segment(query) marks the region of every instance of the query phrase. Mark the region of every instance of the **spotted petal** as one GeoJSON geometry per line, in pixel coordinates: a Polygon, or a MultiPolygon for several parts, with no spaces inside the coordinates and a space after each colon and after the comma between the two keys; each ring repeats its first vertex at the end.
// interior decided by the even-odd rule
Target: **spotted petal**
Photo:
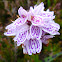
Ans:
{"type": "Polygon", "coordinates": [[[40,27],[32,25],[31,24],[30,31],[30,35],[35,38],[40,39],[41,35],[42,35],[42,31],[40,27]]]}
{"type": "Polygon", "coordinates": [[[14,38],[14,41],[17,41],[18,43],[20,42],[20,43],[23,43],[26,39],[28,34],[28,31],[21,32],[20,30],[19,33],[16,35],[16,37],[14,38]],[[18,41],[20,41],[18,42],[18,41]]]}
{"type": "Polygon", "coordinates": [[[42,17],[47,17],[50,18],[48,17],[52,18],[54,16],[54,12],[52,11],[50,12],[42,11],[41,14],[42,17]]]}
{"type": "Polygon", "coordinates": [[[20,46],[22,44],[18,38],[17,39],[17,46],[20,46]]]}
{"type": "Polygon", "coordinates": [[[27,21],[22,18],[19,18],[14,21],[14,22],[7,26],[6,26],[5,30],[6,28],[7,30],[8,31],[3,34],[7,36],[12,36],[13,34],[13,36],[17,34],[19,30],[23,31],[21,30],[25,31],[23,30],[28,30],[28,26],[25,22],[27,21]]]}
{"type": "Polygon", "coordinates": [[[40,40],[33,39],[35,40],[30,39],[27,46],[27,50],[29,55],[32,55],[32,53],[35,54],[37,53],[35,52],[39,53],[40,53],[40,52],[42,48],[42,44],[40,40]]]}
{"type": "Polygon", "coordinates": [[[33,40],[36,42],[36,52],[39,53],[41,52],[42,46],[42,42],[39,40],[35,40],[37,39],[33,40]]]}
{"type": "Polygon", "coordinates": [[[20,18],[16,19],[13,23],[15,24],[13,25],[20,25],[18,26],[25,24],[25,23],[27,20],[27,18],[20,18]]]}
{"type": "Polygon", "coordinates": [[[43,24],[42,29],[46,32],[52,35],[57,35],[58,34],[59,36],[59,32],[56,31],[59,31],[60,28],[59,24],[56,23],[52,21],[51,21],[47,23],[45,23],[43,24]]]}
{"type": "Polygon", "coordinates": [[[9,29],[14,28],[16,27],[12,24],[14,23],[9,24],[9,25],[5,27],[5,29],[9,29]]]}
{"type": "Polygon", "coordinates": [[[7,28],[4,29],[8,29],[7,32],[4,33],[4,35],[8,36],[12,36],[16,35],[16,27],[12,24],[14,23],[11,24],[5,27],[7,28]]]}
{"type": "Polygon", "coordinates": [[[15,36],[16,34],[15,29],[10,29],[12,30],[8,30],[8,31],[4,33],[4,35],[9,36],[15,36]]]}

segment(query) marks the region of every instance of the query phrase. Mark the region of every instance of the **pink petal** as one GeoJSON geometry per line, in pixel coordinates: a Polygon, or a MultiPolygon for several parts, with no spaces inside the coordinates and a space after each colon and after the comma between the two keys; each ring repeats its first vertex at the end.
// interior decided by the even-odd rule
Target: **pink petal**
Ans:
{"type": "Polygon", "coordinates": [[[4,28],[9,30],[3,34],[7,36],[12,36],[16,35],[16,27],[12,24],[14,23],[11,24],[5,27],[7,28],[4,28]]]}
{"type": "Polygon", "coordinates": [[[27,12],[24,8],[23,10],[23,7],[21,7],[18,9],[18,13],[20,17],[25,18],[27,17],[27,12]]]}
{"type": "Polygon", "coordinates": [[[7,28],[4,28],[9,30],[3,34],[7,36],[12,36],[17,34],[20,29],[21,31],[24,30],[22,31],[28,30],[29,27],[28,26],[25,22],[26,22],[26,19],[22,18],[19,18],[14,21],[14,22],[7,26],[5,27],[7,28]]]}
{"type": "Polygon", "coordinates": [[[20,25],[16,25],[16,33],[17,35],[20,30],[20,32],[24,32],[28,30],[29,30],[29,26],[27,24],[23,24],[23,25],[18,26],[20,25]]]}
{"type": "Polygon", "coordinates": [[[17,41],[19,43],[18,41],[20,41],[20,43],[22,43],[26,40],[28,33],[28,31],[23,32],[19,31],[19,32],[14,39],[14,41],[17,41]]]}
{"type": "Polygon", "coordinates": [[[43,24],[42,29],[46,32],[52,35],[60,34],[56,31],[59,31],[60,27],[59,24],[56,23],[52,21],[51,21],[47,23],[45,23],[43,24]]]}
{"type": "Polygon", "coordinates": [[[31,25],[30,30],[30,35],[35,38],[40,39],[41,38],[42,32],[41,28],[37,26],[31,25]]]}
{"type": "Polygon", "coordinates": [[[5,29],[9,29],[14,28],[16,27],[12,24],[14,23],[9,24],[9,25],[5,27],[5,29]]]}
{"type": "Polygon", "coordinates": [[[40,13],[40,17],[41,15],[43,18],[44,19],[42,20],[53,19],[55,18],[54,13],[53,11],[43,11],[40,13]]]}
{"type": "Polygon", "coordinates": [[[34,14],[36,15],[40,14],[40,12],[44,10],[44,3],[43,2],[41,3],[37,6],[38,5],[34,6],[34,14]]]}
{"type": "Polygon", "coordinates": [[[33,44],[35,44],[33,40],[31,39],[30,39],[27,44],[27,46],[26,44],[27,50],[29,55],[32,55],[32,53],[36,54],[35,47],[35,45],[33,44]]]}
{"type": "Polygon", "coordinates": [[[13,23],[15,24],[13,25],[19,25],[19,26],[24,24],[27,20],[27,18],[20,18],[16,19],[13,23]]]}
{"type": "Polygon", "coordinates": [[[48,39],[51,38],[55,37],[56,36],[49,35],[45,35],[41,38],[41,42],[45,44],[48,44],[49,43],[48,39]]]}
{"type": "Polygon", "coordinates": [[[37,15],[36,16],[32,16],[31,19],[32,24],[36,26],[40,26],[42,22],[42,17],[37,15]]]}
{"type": "Polygon", "coordinates": [[[36,40],[34,40],[36,43],[35,47],[37,48],[35,48],[37,53],[40,53],[42,48],[42,42],[39,40],[34,39],[36,40]]]}
{"type": "Polygon", "coordinates": [[[50,35],[46,35],[42,37],[45,39],[47,39],[55,37],[55,36],[50,35]]]}
{"type": "Polygon", "coordinates": [[[35,52],[39,53],[40,53],[40,52],[42,48],[42,44],[40,40],[33,39],[35,40],[30,39],[27,46],[27,50],[29,55],[32,55],[32,53],[35,54],[37,53],[35,52]]]}
{"type": "Polygon", "coordinates": [[[4,33],[4,35],[9,36],[15,36],[16,34],[15,29],[10,29],[12,30],[8,30],[8,31],[4,33]]]}

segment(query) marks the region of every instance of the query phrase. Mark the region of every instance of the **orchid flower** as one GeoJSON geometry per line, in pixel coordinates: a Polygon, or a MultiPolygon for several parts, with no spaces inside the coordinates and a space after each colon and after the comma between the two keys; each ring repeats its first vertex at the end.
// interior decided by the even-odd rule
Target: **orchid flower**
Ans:
{"type": "Polygon", "coordinates": [[[22,8],[24,7],[21,7],[18,9],[18,13],[20,17],[15,20],[14,22],[7,26],[6,27],[5,29],[9,30],[3,34],[7,36],[15,36],[13,40],[16,41],[17,41],[17,46],[18,46],[22,45],[23,51],[23,53],[27,54],[32,55],[33,52],[33,54],[40,53],[42,49],[42,43],[46,44],[48,39],[51,38],[55,37],[54,36],[54,35],[58,35],[61,33],[58,32],[60,28],[60,25],[56,23],[55,23],[53,19],[55,18],[54,13],[53,11],[49,11],[49,9],[46,11],[44,11],[44,4],[42,1],[39,5],[35,5],[33,9],[33,7],[30,7],[29,11],[27,11],[24,9],[22,8]],[[50,34],[48,35],[44,34],[46,33],[50,34]]]}

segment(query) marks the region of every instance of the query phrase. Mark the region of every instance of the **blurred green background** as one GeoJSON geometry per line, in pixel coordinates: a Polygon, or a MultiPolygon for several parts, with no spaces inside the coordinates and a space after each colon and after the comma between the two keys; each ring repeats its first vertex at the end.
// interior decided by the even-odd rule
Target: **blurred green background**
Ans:
{"type": "Polygon", "coordinates": [[[62,62],[62,0],[0,0],[0,62],[62,62]],[[13,37],[8,37],[3,35],[5,34],[3,34],[5,31],[5,26],[6,26],[11,23],[11,19],[12,20],[14,21],[17,17],[18,13],[17,11],[20,6],[23,6],[24,9],[29,10],[30,5],[31,6],[35,6],[33,5],[38,4],[42,2],[44,2],[45,6],[44,4],[45,8],[45,10],[49,8],[52,12],[53,10],[55,14],[56,15],[55,20],[56,23],[60,24],[60,28],[61,28],[59,32],[60,32],[60,35],[55,36],[55,38],[49,40],[49,44],[47,45],[43,45],[43,48],[40,54],[32,55],[33,56],[25,55],[23,53],[23,49],[20,47],[22,46],[16,47],[14,41],[13,42],[13,37]]]}

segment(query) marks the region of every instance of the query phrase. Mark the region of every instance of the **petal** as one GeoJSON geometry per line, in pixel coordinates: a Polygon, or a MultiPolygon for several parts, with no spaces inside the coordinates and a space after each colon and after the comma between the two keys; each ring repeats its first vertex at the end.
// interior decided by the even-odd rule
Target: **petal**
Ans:
{"type": "Polygon", "coordinates": [[[41,41],[42,43],[47,44],[49,43],[48,39],[51,38],[55,37],[56,36],[48,35],[44,35],[43,37],[42,35],[41,41]]]}
{"type": "Polygon", "coordinates": [[[44,3],[43,2],[41,3],[37,6],[38,5],[34,6],[34,14],[39,15],[37,14],[41,14],[39,13],[44,10],[44,3]]]}
{"type": "Polygon", "coordinates": [[[52,35],[60,34],[56,31],[59,31],[60,27],[60,25],[52,21],[51,21],[47,23],[45,23],[43,24],[42,29],[46,32],[52,35]]]}
{"type": "Polygon", "coordinates": [[[14,23],[9,24],[9,25],[5,27],[5,29],[9,29],[14,28],[16,27],[12,24],[14,23]]]}
{"type": "Polygon", "coordinates": [[[47,39],[55,37],[55,36],[50,35],[46,35],[42,37],[45,39],[47,39]]]}
{"type": "Polygon", "coordinates": [[[55,14],[54,13],[53,11],[49,12],[48,11],[46,12],[47,11],[42,11],[41,14],[42,17],[51,17],[55,14]]]}
{"type": "Polygon", "coordinates": [[[42,48],[42,42],[39,40],[35,40],[37,39],[33,40],[36,42],[36,48],[35,48],[37,53],[40,53],[42,48]]]}
{"type": "Polygon", "coordinates": [[[20,18],[16,19],[13,23],[15,24],[13,25],[19,25],[19,26],[24,24],[27,20],[27,18],[20,18]]]}
{"type": "Polygon", "coordinates": [[[12,36],[16,35],[16,27],[12,24],[14,23],[11,24],[5,27],[7,28],[4,29],[8,29],[7,32],[4,33],[4,35],[8,36],[12,36]]]}
{"type": "Polygon", "coordinates": [[[60,35],[60,33],[56,31],[54,31],[52,35],[60,35]]]}
{"type": "Polygon", "coordinates": [[[10,25],[6,26],[6,28],[5,29],[8,29],[7,32],[4,33],[4,35],[6,35],[6,36],[13,36],[16,35],[19,31],[23,31],[23,32],[29,29],[29,26],[26,24],[21,25],[21,23],[19,23],[19,26],[17,21],[19,21],[19,20],[16,20],[15,22],[11,23],[10,25]],[[17,23],[16,23],[17,22],[17,23]]]}
{"type": "Polygon", "coordinates": [[[18,10],[18,12],[19,16],[23,18],[27,17],[27,12],[24,8],[23,10],[23,7],[20,7],[18,10]]]}
{"type": "Polygon", "coordinates": [[[17,41],[17,46],[20,46],[22,44],[18,38],[16,40],[16,37],[12,40],[17,41]]]}
{"type": "Polygon", "coordinates": [[[22,43],[26,40],[28,33],[28,31],[24,31],[24,32],[19,31],[19,32],[14,39],[14,41],[20,41],[20,43],[22,43]]]}
{"type": "Polygon", "coordinates": [[[30,35],[35,38],[40,39],[42,34],[42,31],[40,27],[31,25],[30,30],[30,35]]]}
{"type": "Polygon", "coordinates": [[[27,24],[23,24],[23,25],[18,26],[20,25],[16,25],[16,32],[18,35],[19,30],[20,32],[24,32],[28,30],[29,30],[29,26],[27,24]]]}
{"type": "Polygon", "coordinates": [[[31,16],[33,16],[34,15],[33,10],[33,8],[31,6],[30,9],[28,13],[28,17],[27,15],[28,18],[27,18],[30,22],[31,20],[31,16]]]}
{"type": "Polygon", "coordinates": [[[36,54],[36,52],[39,53],[40,53],[40,52],[42,48],[42,44],[40,40],[32,39],[30,39],[27,46],[27,50],[29,55],[31,55],[33,54],[31,53],[36,54]]]}
{"type": "Polygon", "coordinates": [[[27,44],[27,46],[26,44],[27,50],[29,55],[32,55],[32,53],[36,54],[35,47],[35,45],[34,40],[30,39],[27,44]]]}
{"type": "Polygon", "coordinates": [[[52,19],[54,19],[55,18],[54,13],[55,12],[51,11],[47,10],[48,11],[41,11],[40,16],[44,17],[43,18],[43,20],[52,19]]]}
{"type": "Polygon", "coordinates": [[[35,53],[36,55],[35,44],[34,40],[30,39],[29,42],[29,49],[31,49],[31,51],[34,55],[35,53]]]}
{"type": "Polygon", "coordinates": [[[12,30],[8,30],[8,31],[4,33],[4,35],[9,36],[15,36],[16,34],[15,29],[10,29],[12,30]]]}
{"type": "Polygon", "coordinates": [[[36,26],[40,26],[42,22],[42,17],[38,15],[34,16],[31,16],[31,20],[32,24],[36,26]]]}
{"type": "Polygon", "coordinates": [[[33,11],[34,10],[33,7],[32,8],[31,6],[29,11],[33,11]]]}
{"type": "MultiPolygon", "coordinates": [[[[38,15],[39,15],[41,11],[45,10],[44,9],[44,5],[43,2],[41,3],[37,6],[37,5],[34,6],[34,10],[33,7],[30,7],[30,9],[28,13],[28,21],[29,19],[31,22],[31,18],[34,18],[31,16],[38,15]]],[[[38,18],[37,17],[37,19],[38,19],[38,18]]],[[[34,23],[35,23],[35,22],[34,21],[34,23]]],[[[38,24],[39,24],[39,23],[38,22],[38,24]]]]}

